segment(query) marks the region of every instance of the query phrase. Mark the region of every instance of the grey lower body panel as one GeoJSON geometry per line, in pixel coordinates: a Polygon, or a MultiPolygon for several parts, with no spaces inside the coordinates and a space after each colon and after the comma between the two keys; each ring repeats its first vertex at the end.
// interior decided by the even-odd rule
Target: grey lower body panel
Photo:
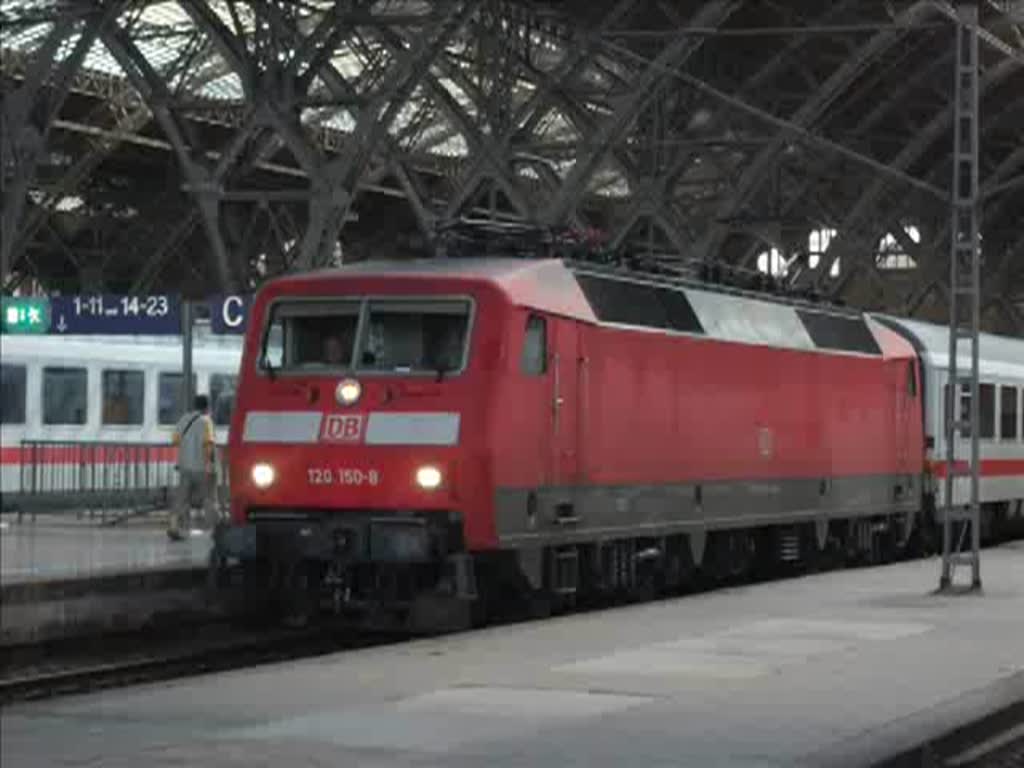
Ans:
{"type": "Polygon", "coordinates": [[[922,508],[920,480],[913,475],[872,475],[851,477],[716,481],[705,483],[623,486],[542,487],[534,489],[502,488],[497,491],[495,503],[498,540],[502,548],[643,536],[660,536],[699,531],[723,530],[899,514],[913,514],[922,508]]]}

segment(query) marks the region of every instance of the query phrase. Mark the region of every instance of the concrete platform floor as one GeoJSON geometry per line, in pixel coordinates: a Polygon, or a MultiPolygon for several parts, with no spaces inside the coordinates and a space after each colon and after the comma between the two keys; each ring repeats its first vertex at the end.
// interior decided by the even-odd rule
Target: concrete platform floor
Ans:
{"type": "Polygon", "coordinates": [[[208,533],[196,530],[189,538],[179,542],[170,541],[166,536],[162,516],[126,521],[116,526],[101,526],[97,521],[86,518],[78,519],[72,512],[62,515],[41,515],[34,521],[26,516],[20,523],[13,515],[6,515],[0,522],[0,584],[5,585],[29,582],[87,578],[120,573],[194,565],[205,567],[212,539],[208,533]]]}
{"type": "Polygon", "coordinates": [[[984,595],[943,597],[932,595],[940,569],[936,559],[810,577],[324,657],[317,659],[8,708],[0,724],[0,765],[31,766],[291,766],[488,766],[573,766],[604,767],[866,765],[1024,697],[1024,542],[983,552],[984,595]]]}

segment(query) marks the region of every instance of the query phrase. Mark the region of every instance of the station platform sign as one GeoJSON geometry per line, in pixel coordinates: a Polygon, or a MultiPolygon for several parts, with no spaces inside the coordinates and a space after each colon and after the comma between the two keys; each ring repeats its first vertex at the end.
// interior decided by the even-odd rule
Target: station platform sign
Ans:
{"type": "MultiPolygon", "coordinates": [[[[140,296],[113,294],[41,297],[2,297],[2,333],[9,334],[94,335],[180,335],[182,331],[182,302],[180,297],[165,294],[140,296]]],[[[244,334],[253,296],[242,294],[208,296],[204,301],[209,309],[211,331],[216,334],[244,334]]]]}
{"type": "Polygon", "coordinates": [[[252,296],[240,294],[210,296],[208,300],[210,315],[210,329],[215,334],[243,334],[247,328],[249,312],[251,308],[252,296]]]}
{"type": "Polygon", "coordinates": [[[180,299],[169,295],[147,295],[141,296],[98,294],[83,296],[60,296],[51,298],[51,334],[66,335],[179,335],[182,329],[180,299]]]}

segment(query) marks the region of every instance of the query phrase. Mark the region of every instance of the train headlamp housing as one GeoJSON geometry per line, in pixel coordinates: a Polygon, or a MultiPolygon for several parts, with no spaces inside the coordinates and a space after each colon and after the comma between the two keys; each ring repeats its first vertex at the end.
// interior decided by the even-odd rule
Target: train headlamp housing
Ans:
{"type": "Polygon", "coordinates": [[[346,406],[354,405],[361,398],[362,390],[360,383],[356,379],[346,378],[341,381],[337,386],[335,392],[335,398],[339,405],[346,406]]]}
{"type": "Polygon", "coordinates": [[[254,485],[261,490],[269,488],[274,482],[276,478],[276,472],[273,466],[267,463],[256,463],[251,470],[251,478],[254,485]]]}
{"type": "Polygon", "coordinates": [[[417,469],[415,481],[418,487],[425,490],[435,490],[441,486],[443,479],[443,475],[439,468],[431,465],[424,465],[417,469]]]}

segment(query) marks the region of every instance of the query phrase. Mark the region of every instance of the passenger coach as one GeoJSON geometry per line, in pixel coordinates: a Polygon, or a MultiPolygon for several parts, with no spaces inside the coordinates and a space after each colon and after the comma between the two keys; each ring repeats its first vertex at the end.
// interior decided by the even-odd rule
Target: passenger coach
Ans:
{"type": "MultiPolygon", "coordinates": [[[[175,451],[170,445],[173,429],[182,413],[182,349],[179,339],[123,336],[64,337],[3,335],[0,368],[0,492],[5,510],[38,501],[41,494],[55,496],[174,484],[175,451]]],[[[218,445],[226,445],[240,356],[239,344],[232,340],[200,339],[193,349],[193,375],[195,391],[209,396],[218,445]]],[[[74,502],[70,499],[48,498],[47,503],[74,502]]]]}
{"type": "MultiPolygon", "coordinates": [[[[1024,519],[1024,340],[981,333],[979,341],[979,423],[980,473],[979,497],[982,507],[982,534],[990,539],[1009,526],[1018,527],[1024,519]]],[[[948,328],[903,319],[882,318],[884,322],[908,338],[918,353],[924,406],[924,430],[926,445],[926,504],[930,510],[944,507],[947,445],[945,430],[947,403],[952,403],[957,421],[965,419],[970,409],[971,395],[969,386],[963,383],[955,398],[950,399],[949,384],[948,328]]],[[[954,477],[954,502],[963,505],[970,499],[970,478],[954,477]]],[[[959,460],[970,456],[970,438],[957,435],[955,453],[959,460]]],[[[971,371],[971,360],[966,356],[957,360],[960,374],[971,371]]],[[[968,350],[966,344],[961,344],[961,352],[968,350]]]]}
{"type": "MultiPolygon", "coordinates": [[[[931,369],[920,364],[912,331],[861,314],[779,301],[557,260],[449,260],[367,264],[277,279],[264,286],[253,306],[231,432],[232,525],[218,535],[217,562],[241,562],[249,594],[260,602],[273,593],[284,610],[393,613],[411,619],[499,596],[538,594],[568,598],[587,592],[678,585],[696,570],[737,575],[772,560],[808,561],[829,553],[880,560],[904,549],[930,524],[925,444],[931,369]]],[[[1002,493],[1024,499],[1024,473],[1009,474],[1002,493]]],[[[1003,384],[1021,389],[1020,369],[1008,366],[1003,384]]],[[[1020,361],[1018,346],[1005,353],[1020,361]]]]}

